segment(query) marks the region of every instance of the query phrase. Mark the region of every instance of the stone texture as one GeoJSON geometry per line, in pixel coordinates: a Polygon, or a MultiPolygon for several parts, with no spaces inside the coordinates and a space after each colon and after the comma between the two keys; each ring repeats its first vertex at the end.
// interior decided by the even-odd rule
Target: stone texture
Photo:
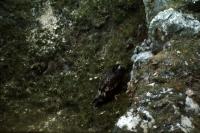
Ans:
{"type": "Polygon", "coordinates": [[[155,39],[165,41],[167,36],[169,38],[175,34],[177,35],[189,37],[199,34],[200,30],[200,22],[193,17],[193,16],[185,14],[178,12],[171,8],[163,11],[162,11],[155,16],[152,20],[149,27],[149,36],[155,39]]]}

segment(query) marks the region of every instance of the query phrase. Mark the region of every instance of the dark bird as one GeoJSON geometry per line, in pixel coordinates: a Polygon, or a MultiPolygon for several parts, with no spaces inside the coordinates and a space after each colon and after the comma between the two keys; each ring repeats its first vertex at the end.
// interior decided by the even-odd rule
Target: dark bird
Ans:
{"type": "Polygon", "coordinates": [[[104,79],[98,90],[98,92],[93,102],[94,106],[97,107],[98,107],[114,99],[116,95],[120,93],[121,91],[125,89],[127,82],[127,73],[126,68],[119,64],[117,64],[113,66],[112,69],[105,74],[104,79]]]}

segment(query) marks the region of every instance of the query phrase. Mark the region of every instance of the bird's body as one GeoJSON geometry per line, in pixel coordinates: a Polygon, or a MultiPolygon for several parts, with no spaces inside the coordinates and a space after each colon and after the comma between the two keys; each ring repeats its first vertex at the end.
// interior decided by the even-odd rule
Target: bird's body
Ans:
{"type": "Polygon", "coordinates": [[[114,99],[115,95],[121,92],[126,84],[125,80],[126,74],[126,69],[120,65],[118,64],[116,65],[114,65],[111,70],[106,73],[104,77],[103,81],[99,89],[98,88],[98,92],[93,102],[96,107],[103,105],[105,103],[106,103],[111,100],[114,99]]]}

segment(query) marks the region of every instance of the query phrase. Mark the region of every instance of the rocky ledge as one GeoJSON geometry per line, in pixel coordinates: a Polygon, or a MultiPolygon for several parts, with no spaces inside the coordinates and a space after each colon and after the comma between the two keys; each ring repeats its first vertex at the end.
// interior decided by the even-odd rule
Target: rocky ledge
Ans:
{"type": "Polygon", "coordinates": [[[127,113],[120,117],[116,123],[114,132],[145,132],[143,133],[152,132],[182,132],[187,133],[200,131],[200,106],[199,108],[200,100],[200,89],[199,91],[200,83],[200,72],[199,74],[200,65],[199,61],[200,57],[200,41],[199,37],[200,27],[199,16],[200,12],[196,10],[187,7],[195,7],[199,5],[199,0],[192,1],[182,0],[177,2],[173,0],[163,0],[153,1],[143,0],[146,10],[146,16],[149,29],[148,32],[148,39],[145,39],[143,43],[135,48],[134,53],[131,59],[133,62],[133,66],[131,74],[131,79],[128,85],[128,89],[127,93],[129,94],[132,105],[128,109],[127,113]]]}

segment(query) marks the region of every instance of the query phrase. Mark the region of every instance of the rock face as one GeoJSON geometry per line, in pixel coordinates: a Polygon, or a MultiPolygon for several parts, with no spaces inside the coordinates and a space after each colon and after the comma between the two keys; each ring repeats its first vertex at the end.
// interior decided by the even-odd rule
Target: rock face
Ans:
{"type": "Polygon", "coordinates": [[[169,2],[170,0],[143,0],[145,6],[146,18],[148,24],[149,24],[152,18],[158,13],[162,10],[166,9],[170,4],[170,2],[169,2]]]}
{"type": "Polygon", "coordinates": [[[193,9],[190,8],[190,10],[198,11],[199,0],[177,0],[179,1],[175,0],[143,0],[144,6],[145,4],[146,20],[149,25],[151,21],[159,12],[170,8],[174,8],[175,9],[184,11],[184,12],[188,10],[188,6],[191,7],[193,7],[193,9]]]}
{"type": "Polygon", "coordinates": [[[200,45],[199,34],[200,30],[199,13],[198,11],[187,7],[195,7],[200,0],[190,1],[182,0],[178,1],[172,0],[143,0],[145,6],[148,29],[148,39],[145,39],[143,43],[135,48],[134,53],[131,59],[133,62],[133,66],[131,74],[131,79],[128,85],[128,91],[130,94],[132,105],[128,110],[127,113],[119,118],[116,124],[115,132],[145,132],[143,133],[152,132],[182,132],[187,133],[200,131],[199,121],[200,107],[199,108],[200,100],[198,95],[200,92],[199,88],[200,86],[200,73],[198,72],[200,68],[199,57],[200,59],[200,45]]]}
{"type": "MultiPolygon", "coordinates": [[[[123,113],[127,106],[128,97],[122,94],[117,102],[112,102],[98,110],[91,109],[91,101],[94,100],[98,88],[99,79],[102,75],[103,71],[105,71],[113,64],[118,61],[125,65],[131,62],[128,57],[132,54],[130,47],[126,49],[124,45],[130,37],[134,48],[136,40],[136,36],[143,38],[146,34],[143,33],[146,29],[140,26],[140,33],[136,34],[139,26],[145,19],[144,7],[141,0],[119,0],[115,1],[109,0],[35,0],[0,0],[0,83],[0,132],[64,132],[68,133],[75,132],[109,132],[119,115],[123,113]]],[[[114,72],[107,75],[107,80],[103,83],[101,92],[105,92],[108,87],[108,93],[106,97],[100,95],[96,103],[99,104],[102,98],[104,102],[109,99],[109,95],[112,99],[117,91],[122,89],[120,87],[123,69],[116,69],[115,67],[114,72]]]]}
{"type": "Polygon", "coordinates": [[[172,36],[175,34],[177,34],[181,36],[192,36],[198,34],[200,31],[200,22],[194,18],[190,15],[183,14],[174,10],[174,9],[171,8],[163,11],[162,11],[155,16],[152,20],[149,27],[149,35],[153,36],[154,38],[157,37],[156,39],[159,39],[163,41],[167,40],[164,38],[172,36]]]}
{"type": "MultiPolygon", "coordinates": [[[[199,34],[200,8],[200,0],[104,0],[5,0],[0,0],[0,40],[0,132],[65,132],[69,133],[74,132],[111,132],[111,128],[116,125],[114,132],[158,132],[200,132],[199,122],[200,84],[200,43],[199,34]],[[127,106],[130,105],[126,96],[122,95],[117,102],[111,102],[102,108],[97,110],[93,110],[90,104],[96,94],[99,78],[108,66],[118,61],[124,64],[128,64],[132,62],[133,65],[131,73],[131,79],[128,85],[128,93],[130,97],[131,106],[126,110],[127,106]],[[145,24],[149,31],[147,38],[146,31],[145,24]],[[141,44],[135,47],[138,42],[142,42],[141,44]],[[132,47],[136,49],[131,53],[132,47]],[[123,44],[128,44],[126,49],[123,44]]],[[[123,70],[116,65],[112,70],[108,72],[95,100],[95,104],[99,105],[113,98],[121,89],[122,80],[124,75],[123,70]]]]}

